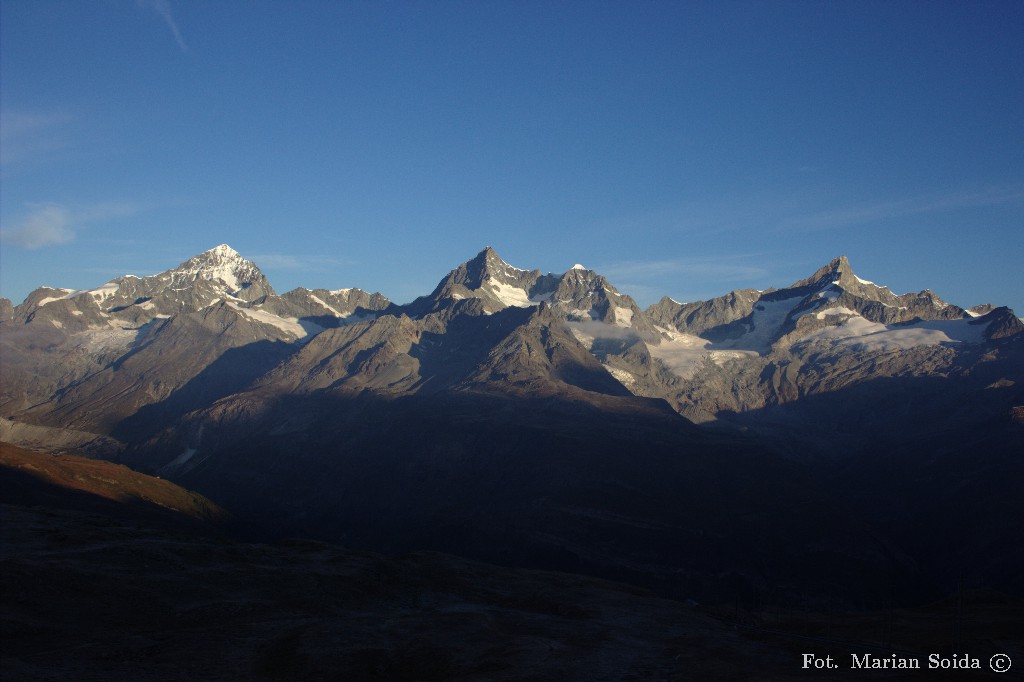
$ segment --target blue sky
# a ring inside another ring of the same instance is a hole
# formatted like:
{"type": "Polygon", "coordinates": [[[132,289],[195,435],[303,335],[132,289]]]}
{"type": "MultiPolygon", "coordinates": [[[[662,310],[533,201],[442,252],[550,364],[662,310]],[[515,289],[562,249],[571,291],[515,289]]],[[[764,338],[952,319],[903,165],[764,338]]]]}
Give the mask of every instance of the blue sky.
{"type": "Polygon", "coordinates": [[[580,261],[646,305],[667,294],[680,301],[708,298],[738,288],[789,285],[841,253],[848,256],[858,274],[901,293],[929,288],[960,306],[988,302],[1024,309],[1024,2],[726,2],[354,2],[147,0],[0,0],[0,231],[0,294],[18,302],[39,284],[87,289],[121,274],[154,274],[224,241],[258,263],[276,289],[360,286],[404,303],[429,291],[446,272],[490,244],[513,266],[559,272],[580,261]]]}

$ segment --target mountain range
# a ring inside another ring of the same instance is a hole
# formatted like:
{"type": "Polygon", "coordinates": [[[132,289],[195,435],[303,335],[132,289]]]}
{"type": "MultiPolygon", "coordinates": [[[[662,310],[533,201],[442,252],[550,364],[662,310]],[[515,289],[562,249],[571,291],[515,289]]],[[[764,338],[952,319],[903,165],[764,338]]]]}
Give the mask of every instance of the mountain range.
{"type": "Polygon", "coordinates": [[[86,291],[39,287],[17,306],[0,299],[0,440],[35,449],[78,452],[118,462],[194,489],[233,514],[241,533],[260,538],[301,535],[392,554],[428,548],[509,566],[566,570],[642,585],[667,596],[713,602],[754,599],[819,606],[827,599],[854,606],[948,594],[956,581],[1024,593],[1024,543],[1012,542],[1024,513],[1024,324],[1009,309],[986,304],[963,309],[928,291],[900,295],[856,276],[846,257],[837,258],[804,279],[779,289],[734,291],[709,301],[679,303],[667,297],[646,309],[583,265],[548,274],[509,266],[490,246],[448,273],[431,293],[402,306],[360,289],[276,291],[255,264],[223,244],[151,277],[123,276],[86,291]]]}

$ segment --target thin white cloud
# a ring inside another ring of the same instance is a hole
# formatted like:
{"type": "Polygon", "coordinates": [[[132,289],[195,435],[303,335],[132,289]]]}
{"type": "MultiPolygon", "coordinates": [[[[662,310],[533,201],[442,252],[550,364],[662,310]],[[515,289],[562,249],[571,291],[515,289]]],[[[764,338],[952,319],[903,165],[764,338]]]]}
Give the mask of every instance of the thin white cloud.
{"type": "Polygon", "coordinates": [[[137,4],[141,7],[152,10],[160,16],[172,33],[179,47],[184,53],[188,53],[188,47],[185,42],[175,20],[168,0],[137,0],[137,4]]]}
{"type": "Polygon", "coordinates": [[[763,267],[732,262],[736,257],[724,257],[720,259],[687,260],[681,259],[643,261],[625,261],[604,266],[598,270],[612,281],[617,278],[643,281],[649,279],[662,278],[668,276],[697,277],[722,281],[740,281],[758,278],[769,274],[769,270],[763,267]]]}
{"type": "Polygon", "coordinates": [[[0,239],[4,242],[32,250],[41,248],[61,245],[74,240],[80,228],[89,224],[132,215],[138,212],[138,206],[125,202],[110,202],[94,204],[75,210],[56,204],[30,204],[28,213],[10,228],[4,227],[0,230],[0,239]]]}
{"type": "Polygon", "coordinates": [[[1024,202],[1024,187],[1017,185],[1006,185],[977,190],[970,190],[938,195],[924,195],[883,202],[868,203],[792,217],[781,222],[780,227],[813,230],[823,230],[861,224],[869,224],[902,217],[1024,202]]]}
{"type": "Polygon", "coordinates": [[[78,222],[83,223],[99,222],[116,218],[132,216],[137,214],[142,210],[139,205],[131,202],[115,201],[98,203],[85,207],[75,212],[75,217],[78,222]]]}
{"type": "Polygon", "coordinates": [[[29,249],[35,249],[63,244],[72,241],[75,235],[72,225],[72,219],[69,211],[59,206],[48,205],[37,207],[23,220],[12,229],[0,231],[0,237],[4,241],[29,249]]]}
{"type": "Polygon", "coordinates": [[[32,114],[16,111],[5,110],[0,115],[0,141],[5,145],[17,140],[26,135],[45,130],[64,123],[69,120],[69,116],[65,114],[52,113],[38,114],[32,114]]]}
{"type": "Polygon", "coordinates": [[[625,281],[621,282],[614,280],[613,284],[619,291],[632,297],[642,309],[658,301],[665,295],[665,291],[661,286],[625,281]]]}
{"type": "Polygon", "coordinates": [[[262,268],[269,268],[291,270],[297,270],[320,271],[343,265],[343,261],[331,256],[315,255],[273,254],[259,254],[246,257],[262,268]]]}
{"type": "Polygon", "coordinates": [[[29,113],[7,109],[0,112],[0,166],[6,174],[15,164],[27,162],[41,157],[65,146],[65,142],[60,130],[73,118],[67,114],[50,112],[46,113],[29,113]]]}
{"type": "Polygon", "coordinates": [[[678,300],[702,300],[720,295],[739,284],[747,286],[769,278],[772,273],[770,269],[749,263],[751,261],[763,262],[773,256],[763,253],[744,253],[715,257],[664,259],[643,261],[633,260],[597,266],[596,271],[607,277],[619,290],[632,296],[642,308],[656,302],[669,292],[677,292],[684,287],[691,293],[686,299],[678,299],[678,292],[671,295],[678,300]],[[716,293],[696,298],[692,293],[699,290],[703,292],[712,291],[716,293]]]}

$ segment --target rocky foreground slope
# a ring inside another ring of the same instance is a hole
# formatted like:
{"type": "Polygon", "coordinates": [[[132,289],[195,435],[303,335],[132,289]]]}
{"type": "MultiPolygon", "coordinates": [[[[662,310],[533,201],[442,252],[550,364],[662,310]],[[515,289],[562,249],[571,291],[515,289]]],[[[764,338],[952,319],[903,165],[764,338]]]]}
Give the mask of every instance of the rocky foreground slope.
{"type": "MultiPolygon", "coordinates": [[[[4,496],[0,534],[0,680],[117,679],[148,680],[187,679],[505,680],[741,679],[807,679],[801,658],[808,646],[847,665],[851,651],[885,657],[893,649],[917,653],[926,666],[929,652],[947,652],[952,645],[951,618],[963,619],[959,645],[981,657],[1002,651],[1017,661],[1024,652],[1015,633],[1022,601],[999,593],[973,591],[911,610],[895,609],[844,615],[765,608],[749,610],[734,602],[718,608],[666,599],[626,585],[565,573],[504,568],[428,551],[393,557],[350,550],[322,542],[291,539],[272,544],[249,544],[232,539],[222,521],[203,513],[204,525],[197,525],[191,504],[158,516],[128,500],[109,499],[114,480],[144,492],[155,505],[199,496],[111,463],[23,451],[5,444],[0,445],[0,489],[4,496]],[[19,486],[13,479],[28,471],[66,474],[35,477],[33,485],[19,486]]],[[[844,670],[832,676],[861,679],[892,679],[892,671],[844,670]]]]}

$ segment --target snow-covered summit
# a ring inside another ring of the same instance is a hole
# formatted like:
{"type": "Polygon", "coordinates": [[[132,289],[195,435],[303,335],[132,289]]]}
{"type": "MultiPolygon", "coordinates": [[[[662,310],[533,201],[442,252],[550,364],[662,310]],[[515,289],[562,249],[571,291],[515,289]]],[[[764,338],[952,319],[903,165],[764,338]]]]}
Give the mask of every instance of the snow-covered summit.
{"type": "Polygon", "coordinates": [[[254,263],[244,258],[227,244],[222,244],[189,259],[168,273],[171,278],[170,286],[174,289],[181,289],[200,279],[222,284],[230,295],[237,296],[238,292],[264,279],[262,274],[254,263]]]}

